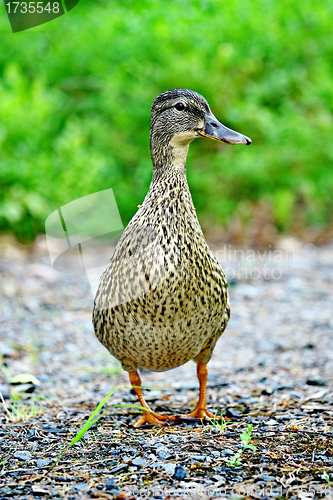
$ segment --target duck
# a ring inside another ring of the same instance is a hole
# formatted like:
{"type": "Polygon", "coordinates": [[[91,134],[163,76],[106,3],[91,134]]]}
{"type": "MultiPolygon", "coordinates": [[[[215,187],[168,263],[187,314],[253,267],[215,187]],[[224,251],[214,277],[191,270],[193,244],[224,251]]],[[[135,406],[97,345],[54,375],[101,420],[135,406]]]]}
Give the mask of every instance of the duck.
{"type": "Polygon", "coordinates": [[[113,254],[100,280],[95,297],[92,320],[96,336],[112,355],[119,360],[124,370],[128,372],[131,385],[135,392],[142,408],[142,416],[133,423],[135,427],[150,425],[169,425],[178,419],[193,418],[202,419],[215,417],[207,408],[206,387],[208,372],[207,365],[212,355],[216,343],[226,328],[230,315],[227,280],[224,271],[209,248],[198,220],[187,180],[186,161],[190,142],[197,138],[205,138],[232,145],[251,144],[250,138],[228,128],[217,120],[204,97],[195,91],[181,88],[166,91],[157,96],[151,107],[150,134],[150,150],[153,167],[151,184],[144,200],[120,237],[113,254]],[[192,359],[197,365],[197,376],[199,383],[199,398],[195,409],[187,415],[161,415],[151,410],[144,397],[138,370],[168,371],[186,363],[192,359]]]}

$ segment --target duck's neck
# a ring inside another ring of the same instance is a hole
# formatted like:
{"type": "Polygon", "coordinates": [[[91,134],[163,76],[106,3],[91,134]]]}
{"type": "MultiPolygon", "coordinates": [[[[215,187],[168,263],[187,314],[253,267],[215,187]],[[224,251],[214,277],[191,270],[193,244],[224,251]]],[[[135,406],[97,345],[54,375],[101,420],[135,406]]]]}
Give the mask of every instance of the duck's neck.
{"type": "Polygon", "coordinates": [[[189,144],[181,145],[175,141],[170,141],[170,143],[161,150],[152,151],[153,168],[153,175],[150,187],[144,202],[150,204],[153,197],[155,203],[157,199],[159,204],[168,204],[179,201],[182,203],[177,205],[178,212],[181,206],[183,210],[191,209],[192,213],[193,202],[187,181],[186,170],[186,160],[189,144]]]}
{"type": "Polygon", "coordinates": [[[171,170],[186,177],[186,160],[190,142],[195,138],[192,133],[183,132],[176,134],[171,138],[165,137],[161,141],[161,137],[155,137],[153,133],[151,137],[151,155],[153,163],[153,167],[154,171],[153,178],[158,178],[159,174],[171,170]]]}

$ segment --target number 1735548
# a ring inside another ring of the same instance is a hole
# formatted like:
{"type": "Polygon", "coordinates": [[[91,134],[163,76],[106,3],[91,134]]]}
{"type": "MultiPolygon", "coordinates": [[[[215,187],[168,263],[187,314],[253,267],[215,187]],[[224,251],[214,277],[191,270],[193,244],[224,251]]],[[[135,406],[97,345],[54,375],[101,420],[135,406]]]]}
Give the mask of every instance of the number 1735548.
{"type": "Polygon", "coordinates": [[[43,2],[34,2],[36,1],[26,2],[13,1],[6,3],[6,5],[8,14],[14,14],[19,12],[23,14],[28,13],[46,13],[44,12],[53,13],[59,13],[59,2],[48,2],[45,6],[43,2]]]}

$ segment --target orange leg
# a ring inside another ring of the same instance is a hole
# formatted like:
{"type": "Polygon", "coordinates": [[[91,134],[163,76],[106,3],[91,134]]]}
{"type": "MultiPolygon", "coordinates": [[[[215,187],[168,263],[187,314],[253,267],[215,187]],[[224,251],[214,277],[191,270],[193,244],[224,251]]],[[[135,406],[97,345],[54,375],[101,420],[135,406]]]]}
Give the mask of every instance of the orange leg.
{"type": "Polygon", "coordinates": [[[212,418],[220,418],[217,417],[207,410],[206,393],[206,388],[207,378],[208,372],[207,365],[203,363],[197,363],[197,375],[199,382],[200,386],[199,393],[199,399],[194,411],[187,415],[181,415],[182,418],[190,417],[195,418],[204,419],[205,417],[212,418]]]}
{"type": "Polygon", "coordinates": [[[137,395],[139,400],[142,407],[147,408],[147,410],[143,410],[142,417],[135,421],[134,426],[139,427],[145,423],[162,426],[164,421],[171,420],[175,420],[175,417],[169,416],[160,415],[156,413],[151,411],[143,396],[141,386],[141,380],[137,372],[138,371],[130,371],[129,376],[130,382],[133,388],[137,395]]]}

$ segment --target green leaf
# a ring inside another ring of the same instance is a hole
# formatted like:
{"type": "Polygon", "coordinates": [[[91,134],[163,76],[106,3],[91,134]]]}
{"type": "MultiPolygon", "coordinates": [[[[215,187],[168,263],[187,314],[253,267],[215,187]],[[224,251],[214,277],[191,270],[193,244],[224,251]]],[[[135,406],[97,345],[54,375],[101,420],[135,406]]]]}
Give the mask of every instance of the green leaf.
{"type": "Polygon", "coordinates": [[[22,373],[16,375],[9,378],[9,383],[12,384],[22,384],[31,383],[37,386],[40,385],[40,381],[33,375],[28,373],[22,373]]]}
{"type": "MultiPolygon", "coordinates": [[[[106,411],[97,416],[99,412],[103,407],[108,400],[117,389],[125,387],[128,387],[128,385],[119,385],[112,390],[97,406],[87,420],[81,427],[74,437],[70,442],[68,446],[64,446],[59,455],[53,467],[57,464],[72,445],[76,444],[93,425],[106,415],[106,411]]],[[[110,407],[132,407],[141,410],[148,410],[140,405],[123,403],[113,405],[110,407]]]]}

